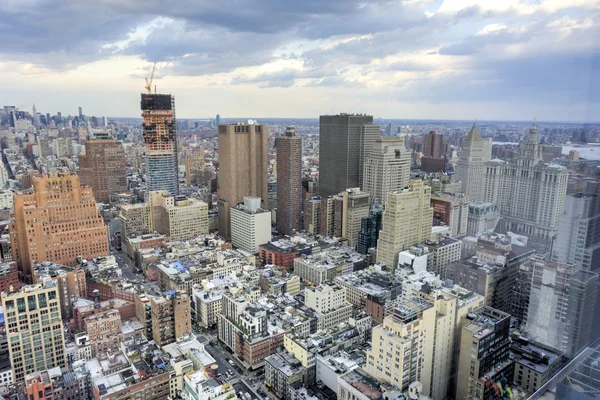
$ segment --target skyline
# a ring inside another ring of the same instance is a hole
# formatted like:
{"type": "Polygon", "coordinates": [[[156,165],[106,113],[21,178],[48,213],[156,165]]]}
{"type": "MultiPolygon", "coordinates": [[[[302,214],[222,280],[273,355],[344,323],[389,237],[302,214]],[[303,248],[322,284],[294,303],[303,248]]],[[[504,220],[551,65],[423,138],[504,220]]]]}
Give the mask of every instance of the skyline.
{"type": "Polygon", "coordinates": [[[7,39],[0,44],[3,103],[29,109],[34,102],[39,110],[65,110],[76,104],[99,115],[138,118],[138,98],[153,61],[158,62],[155,80],[159,93],[170,93],[177,98],[177,113],[180,118],[193,118],[197,115],[268,115],[291,118],[317,117],[325,112],[367,112],[387,119],[399,115],[417,119],[502,120],[530,120],[533,116],[546,121],[592,122],[600,103],[599,35],[600,0],[583,0],[567,3],[549,0],[535,4],[513,0],[505,2],[456,0],[430,1],[341,2],[247,2],[217,5],[179,2],[166,7],[151,3],[99,1],[76,7],[68,3],[48,4],[34,0],[25,4],[10,0],[0,20],[0,31],[7,39]]]}

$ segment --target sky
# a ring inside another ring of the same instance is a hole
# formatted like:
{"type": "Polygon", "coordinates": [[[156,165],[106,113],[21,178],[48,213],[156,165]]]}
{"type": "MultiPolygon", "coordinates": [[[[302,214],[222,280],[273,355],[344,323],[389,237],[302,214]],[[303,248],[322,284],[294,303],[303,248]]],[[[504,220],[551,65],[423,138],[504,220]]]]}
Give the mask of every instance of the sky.
{"type": "Polygon", "coordinates": [[[79,105],[88,116],[139,117],[140,93],[155,61],[157,65],[154,80],[158,92],[174,94],[178,118],[221,117],[285,117],[314,118],[326,113],[361,112],[384,118],[495,120],[524,120],[600,122],[600,0],[380,0],[77,0],[3,0],[0,20],[0,105],[11,105],[30,110],[34,102],[38,112],[76,114],[79,105]]]}

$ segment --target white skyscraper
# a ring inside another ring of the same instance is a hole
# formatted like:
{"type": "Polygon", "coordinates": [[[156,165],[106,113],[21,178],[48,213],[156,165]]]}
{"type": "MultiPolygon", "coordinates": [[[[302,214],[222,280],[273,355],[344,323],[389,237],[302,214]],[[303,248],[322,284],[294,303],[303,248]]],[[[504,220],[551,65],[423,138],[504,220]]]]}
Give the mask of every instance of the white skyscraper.
{"type": "Polygon", "coordinates": [[[565,167],[555,164],[547,164],[542,161],[535,122],[529,130],[528,138],[520,143],[518,158],[509,162],[495,159],[485,164],[485,180],[484,201],[496,203],[502,216],[503,229],[528,236],[547,249],[551,243],[551,239],[555,236],[559,218],[563,211],[566,193],[568,177],[568,171],[565,167]]]}
{"type": "Polygon", "coordinates": [[[388,193],[402,189],[408,185],[410,176],[411,154],[406,148],[402,138],[394,136],[376,139],[373,149],[365,161],[363,176],[363,190],[370,193],[372,202],[376,204],[383,204],[388,193]]]}
{"type": "Polygon", "coordinates": [[[34,125],[38,126],[40,122],[39,119],[39,115],[37,113],[36,108],[34,103],[32,109],[32,114],[34,125]]]}
{"type": "Polygon", "coordinates": [[[464,139],[459,154],[459,158],[455,168],[456,172],[456,180],[462,182],[462,190],[469,201],[478,200],[482,200],[484,192],[484,182],[485,162],[491,158],[491,147],[486,140],[482,139],[474,123],[472,128],[464,139]]]}

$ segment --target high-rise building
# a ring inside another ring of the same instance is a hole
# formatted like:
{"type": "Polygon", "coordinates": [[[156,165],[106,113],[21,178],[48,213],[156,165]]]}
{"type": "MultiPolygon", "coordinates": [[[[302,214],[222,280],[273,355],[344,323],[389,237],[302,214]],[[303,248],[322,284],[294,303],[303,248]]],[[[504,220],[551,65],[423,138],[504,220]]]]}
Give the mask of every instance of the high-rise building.
{"type": "Polygon", "coordinates": [[[288,127],[285,132],[285,136],[280,136],[276,138],[277,157],[277,182],[279,195],[277,199],[277,231],[286,235],[290,235],[302,229],[301,223],[302,201],[302,139],[295,135],[295,129],[292,127],[288,127]]]}
{"type": "Polygon", "coordinates": [[[497,381],[502,383],[501,376],[508,376],[512,380],[514,369],[513,361],[509,359],[510,347],[509,333],[510,327],[510,314],[485,306],[461,317],[459,340],[457,344],[458,350],[458,367],[456,379],[457,387],[455,399],[479,399],[490,400],[498,398],[496,394],[497,381]],[[493,385],[487,382],[493,382],[493,385]]]}
{"type": "Polygon", "coordinates": [[[444,138],[442,134],[438,134],[434,131],[430,131],[428,134],[424,135],[423,140],[423,155],[427,157],[436,158],[442,158],[444,151],[444,138]]]}
{"type": "Polygon", "coordinates": [[[191,185],[195,185],[199,186],[202,179],[201,175],[204,170],[205,166],[204,157],[204,151],[203,147],[198,149],[194,149],[186,154],[185,159],[186,184],[191,185]]]}
{"type": "Polygon", "coordinates": [[[83,116],[82,108],[80,105],[78,108],[78,114],[80,119],[84,117],[83,116]]]}
{"type": "Polygon", "coordinates": [[[473,126],[464,139],[459,154],[459,158],[455,167],[456,175],[456,179],[462,182],[462,191],[466,196],[469,201],[482,200],[484,196],[485,160],[492,156],[485,154],[484,142],[474,123],[473,126]]]}
{"type": "Polygon", "coordinates": [[[467,229],[467,235],[470,236],[477,237],[487,232],[493,232],[495,229],[500,219],[500,213],[495,203],[475,202],[469,202],[468,206],[467,229]]]}
{"type": "Polygon", "coordinates": [[[559,218],[563,211],[569,174],[567,168],[556,164],[546,164],[541,161],[541,153],[538,141],[537,129],[535,123],[529,130],[528,138],[519,144],[519,154],[516,159],[506,162],[499,160],[493,160],[486,163],[484,170],[485,180],[484,201],[496,203],[502,216],[502,229],[527,236],[538,243],[539,249],[548,249],[556,232],[559,218]]]}
{"type": "Polygon", "coordinates": [[[217,114],[215,120],[215,121],[217,128],[220,124],[221,126],[221,118],[220,114],[217,114]]]}
{"type": "Polygon", "coordinates": [[[552,248],[552,259],[561,263],[574,263],[577,268],[587,270],[600,271],[600,196],[595,194],[575,193],[566,196],[564,212],[559,219],[557,236],[552,248]]]}
{"type": "Polygon", "coordinates": [[[251,253],[259,253],[259,246],[268,243],[271,239],[271,212],[260,208],[261,198],[247,197],[244,197],[244,203],[232,208],[231,209],[231,240],[233,245],[251,253]]]}
{"type": "Polygon", "coordinates": [[[32,115],[33,121],[36,126],[40,124],[40,121],[39,116],[36,109],[35,104],[33,104],[32,109],[32,115]]]}
{"type": "Polygon", "coordinates": [[[126,160],[122,143],[112,139],[105,140],[85,140],[85,154],[79,154],[79,170],[78,174],[82,184],[91,186],[98,202],[109,203],[111,195],[127,192],[126,160]]]}
{"type": "Polygon", "coordinates": [[[7,339],[10,344],[9,351],[11,365],[15,383],[24,382],[25,376],[35,371],[42,371],[56,367],[66,367],[66,353],[62,320],[58,290],[56,283],[50,279],[45,279],[44,281],[33,286],[27,286],[16,292],[2,294],[2,304],[4,312],[7,339]]]}
{"type": "Polygon", "coordinates": [[[434,221],[436,225],[445,225],[449,227],[451,236],[456,237],[464,237],[467,233],[468,215],[469,205],[464,194],[460,193],[455,194],[449,193],[442,193],[438,192],[431,195],[431,205],[433,208],[434,221]]]}
{"type": "Polygon", "coordinates": [[[528,262],[532,269],[530,287],[528,312],[525,330],[529,337],[544,345],[563,351],[569,357],[574,357],[584,347],[592,342],[593,334],[592,329],[596,306],[599,283],[598,274],[583,270],[577,270],[574,264],[562,264],[545,259],[541,256],[537,256],[528,262]]]}
{"type": "Polygon", "coordinates": [[[375,141],[379,136],[379,125],[373,125],[373,117],[365,114],[341,114],[337,115],[320,115],[319,152],[319,192],[321,196],[330,196],[343,191],[348,188],[363,187],[363,170],[365,161],[371,154],[375,141]]]}
{"type": "Polygon", "coordinates": [[[18,263],[22,278],[27,282],[33,282],[33,267],[36,262],[49,261],[69,266],[75,265],[78,257],[89,259],[109,255],[108,229],[99,215],[93,191],[90,187],[80,186],[79,176],[60,173],[55,175],[40,177],[32,177],[32,194],[17,193],[14,197],[14,214],[9,225],[14,260],[18,263]]]}
{"type": "Polygon", "coordinates": [[[151,315],[153,339],[157,346],[162,347],[168,344],[178,341],[192,333],[191,316],[191,308],[189,296],[183,292],[170,292],[167,296],[161,297],[150,297],[150,303],[151,315]]]}
{"type": "Polygon", "coordinates": [[[382,216],[383,210],[379,206],[369,212],[369,216],[361,218],[361,229],[358,236],[357,251],[362,254],[367,254],[370,248],[376,247],[381,227],[382,216]]]}
{"type": "Polygon", "coordinates": [[[357,188],[344,191],[344,202],[343,209],[345,225],[345,229],[342,230],[342,237],[348,239],[348,247],[356,248],[361,228],[362,219],[368,217],[370,208],[370,193],[361,190],[357,188]]]}
{"type": "Polygon", "coordinates": [[[143,138],[146,145],[146,178],[148,191],[168,190],[175,197],[178,193],[178,162],[177,129],[175,118],[175,104],[174,99],[171,95],[163,94],[145,94],[141,94],[141,101],[143,138]]]}
{"type": "Polygon", "coordinates": [[[407,188],[389,193],[387,199],[382,218],[382,228],[379,236],[377,248],[377,261],[393,269],[396,268],[399,252],[416,245],[431,237],[431,232],[433,216],[433,210],[430,205],[431,193],[431,187],[424,185],[423,180],[411,180],[407,188]]]}
{"type": "Polygon", "coordinates": [[[239,124],[218,125],[218,151],[219,159],[218,192],[219,198],[218,202],[219,234],[228,240],[231,238],[231,220],[230,209],[243,202],[245,196],[260,197],[264,203],[260,207],[268,210],[268,172],[267,168],[268,160],[268,125],[237,123],[239,124]]]}
{"type": "Polygon", "coordinates": [[[156,191],[149,194],[148,210],[153,214],[151,219],[153,228],[151,231],[155,231],[167,235],[170,241],[180,241],[189,240],[208,233],[208,206],[205,202],[192,198],[179,200],[175,203],[175,198],[166,191],[156,191]]]}
{"type": "Polygon", "coordinates": [[[365,161],[363,185],[362,189],[371,194],[372,202],[376,204],[383,204],[388,193],[402,189],[407,186],[410,178],[411,155],[410,151],[406,149],[403,138],[393,136],[389,137],[377,138],[372,151],[365,161]]]}

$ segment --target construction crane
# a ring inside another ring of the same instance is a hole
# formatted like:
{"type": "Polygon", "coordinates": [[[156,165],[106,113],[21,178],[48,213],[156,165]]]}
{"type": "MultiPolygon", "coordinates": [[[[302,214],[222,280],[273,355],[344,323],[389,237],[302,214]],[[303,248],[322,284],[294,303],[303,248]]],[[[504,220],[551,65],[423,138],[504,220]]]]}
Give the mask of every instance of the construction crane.
{"type": "Polygon", "coordinates": [[[156,62],[154,62],[150,76],[149,80],[147,76],[145,79],[145,88],[148,94],[152,94],[152,83],[155,71],[156,66],[156,62]]]}

